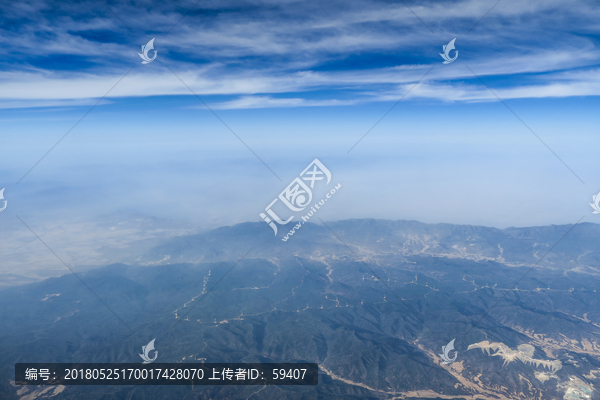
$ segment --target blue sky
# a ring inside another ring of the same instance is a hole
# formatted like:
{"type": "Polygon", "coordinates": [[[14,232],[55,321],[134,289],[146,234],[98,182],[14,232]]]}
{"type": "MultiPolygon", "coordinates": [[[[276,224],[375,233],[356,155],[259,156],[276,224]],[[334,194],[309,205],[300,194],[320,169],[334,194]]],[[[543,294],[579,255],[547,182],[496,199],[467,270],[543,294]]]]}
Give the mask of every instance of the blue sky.
{"type": "Polygon", "coordinates": [[[2,98],[4,107],[58,104],[83,104],[101,96],[132,67],[137,66],[110,96],[115,97],[174,95],[188,95],[189,91],[167,70],[168,65],[195,91],[208,98],[214,108],[294,107],[359,104],[394,100],[400,96],[433,65],[438,66],[414,92],[411,97],[449,101],[490,101],[490,94],[464,65],[485,79],[503,99],[584,96],[598,95],[598,6],[587,2],[532,1],[525,3],[497,1],[431,2],[407,3],[418,18],[402,3],[349,1],[341,2],[201,2],[181,20],[182,16],[196,1],[165,5],[148,2],[108,2],[109,9],[101,2],[36,2],[3,5],[2,44],[2,98]],[[441,47],[456,36],[460,63],[439,67],[441,47]],[[155,46],[160,55],[156,63],[141,66],[137,52],[151,37],[156,37],[155,46]],[[487,15],[467,34],[469,30],[488,11],[487,15]]]}
{"type": "Polygon", "coordinates": [[[462,1],[410,2],[364,1],[202,1],[192,10],[195,0],[163,3],[146,1],[68,2],[23,1],[0,6],[0,121],[2,125],[0,155],[0,184],[10,205],[0,216],[5,227],[19,223],[14,214],[42,226],[123,211],[188,221],[203,227],[259,220],[258,214],[316,157],[326,165],[344,188],[320,215],[324,220],[368,217],[487,225],[500,227],[574,223],[584,214],[588,222],[596,222],[588,204],[600,188],[598,117],[600,86],[600,5],[582,1],[462,1]],[[459,55],[454,63],[442,65],[442,46],[455,37],[459,55]],[[158,54],[153,63],[142,65],[138,52],[152,37],[158,54]],[[410,89],[410,93],[351,151],[347,151],[410,89]],[[70,133],[18,184],[27,171],[70,129],[70,133]],[[188,90],[188,86],[239,136],[240,140],[188,90]]]}

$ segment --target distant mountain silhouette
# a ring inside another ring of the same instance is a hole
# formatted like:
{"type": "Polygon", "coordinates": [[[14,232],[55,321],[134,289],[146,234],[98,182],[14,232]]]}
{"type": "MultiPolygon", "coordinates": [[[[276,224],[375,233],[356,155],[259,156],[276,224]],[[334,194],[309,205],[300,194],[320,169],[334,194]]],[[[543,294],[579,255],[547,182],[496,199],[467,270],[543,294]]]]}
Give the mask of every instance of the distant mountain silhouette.
{"type": "MultiPolygon", "coordinates": [[[[426,224],[415,221],[395,221],[368,219],[354,219],[327,223],[331,231],[326,226],[307,223],[285,242],[280,239],[287,231],[280,229],[279,237],[274,237],[271,229],[263,222],[240,224],[216,229],[205,233],[178,237],[148,251],[137,260],[141,263],[159,263],[168,256],[168,263],[234,260],[253,247],[253,257],[308,255],[320,253],[348,255],[348,250],[344,243],[356,250],[365,247],[380,254],[388,254],[401,256],[414,255],[425,255],[463,258],[477,260],[502,260],[509,265],[534,264],[570,229],[571,225],[499,229],[480,226],[441,224],[426,224]]],[[[600,248],[596,239],[600,237],[600,224],[582,223],[545,257],[547,265],[559,264],[562,269],[564,263],[576,262],[581,267],[600,262],[600,248]]],[[[291,228],[294,224],[285,225],[291,228]]]]}

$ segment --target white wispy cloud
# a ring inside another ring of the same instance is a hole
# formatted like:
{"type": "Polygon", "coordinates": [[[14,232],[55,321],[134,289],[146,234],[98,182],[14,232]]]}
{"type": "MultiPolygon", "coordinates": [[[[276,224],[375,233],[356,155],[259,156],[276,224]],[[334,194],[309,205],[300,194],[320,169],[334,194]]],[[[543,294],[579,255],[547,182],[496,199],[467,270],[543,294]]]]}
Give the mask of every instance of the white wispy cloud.
{"type": "Polygon", "coordinates": [[[359,100],[313,100],[301,98],[276,98],[269,96],[241,96],[240,98],[233,100],[214,104],[211,108],[220,109],[233,109],[266,108],[277,108],[300,107],[339,106],[358,104],[359,100]]]}
{"type": "MultiPolygon", "coordinates": [[[[493,89],[503,98],[586,96],[599,96],[595,67],[600,63],[600,52],[593,37],[600,31],[600,6],[577,0],[568,4],[558,0],[500,4],[467,37],[463,34],[496,3],[467,0],[456,2],[411,4],[411,9],[438,35],[434,35],[402,4],[355,1],[342,3],[320,4],[300,2],[205,2],[182,20],[168,36],[154,33],[144,34],[144,41],[156,36],[157,61],[147,66],[139,65],[139,43],[115,16],[104,7],[83,8],[78,5],[32,1],[11,5],[9,16],[17,25],[17,29],[4,30],[0,36],[0,53],[5,61],[0,66],[0,107],[55,105],[103,96],[131,66],[138,66],[111,92],[109,97],[187,95],[192,94],[161,62],[166,63],[198,95],[222,95],[239,97],[212,101],[215,108],[243,108],[348,105],[363,102],[392,100],[403,93],[433,65],[437,66],[410,96],[450,101],[488,101],[491,95],[462,63],[466,63],[478,76],[510,77],[511,81],[493,89]],[[457,35],[460,58],[451,66],[442,66],[437,54],[452,35],[457,35]],[[113,41],[97,40],[108,32],[116,34],[113,41]],[[328,92],[317,100],[310,93],[316,90],[328,92]],[[552,23],[552,32],[540,27],[552,23]],[[579,74],[564,74],[571,69],[579,74]],[[21,22],[27,14],[30,22],[21,22]]],[[[138,2],[111,6],[114,12],[133,29],[167,30],[181,18],[187,3],[176,9],[138,2]]]]}

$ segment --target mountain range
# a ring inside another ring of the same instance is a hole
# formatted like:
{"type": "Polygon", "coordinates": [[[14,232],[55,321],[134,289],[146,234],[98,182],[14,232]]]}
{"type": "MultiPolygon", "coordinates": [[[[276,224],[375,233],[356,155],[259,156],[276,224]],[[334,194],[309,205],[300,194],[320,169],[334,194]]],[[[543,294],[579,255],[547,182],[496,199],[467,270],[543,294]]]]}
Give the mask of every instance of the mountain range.
{"type": "Polygon", "coordinates": [[[0,397],[8,399],[196,399],[568,399],[600,399],[596,386],[600,384],[600,245],[600,224],[589,224],[499,229],[489,227],[365,219],[305,224],[284,242],[264,222],[238,224],[198,234],[178,236],[115,264],[0,290],[0,397]],[[140,348],[154,338],[160,362],[318,362],[320,369],[319,386],[161,386],[151,387],[111,386],[25,387],[13,385],[15,362],[140,362],[140,348]],[[456,361],[444,364],[442,347],[454,339],[456,361]]]}

